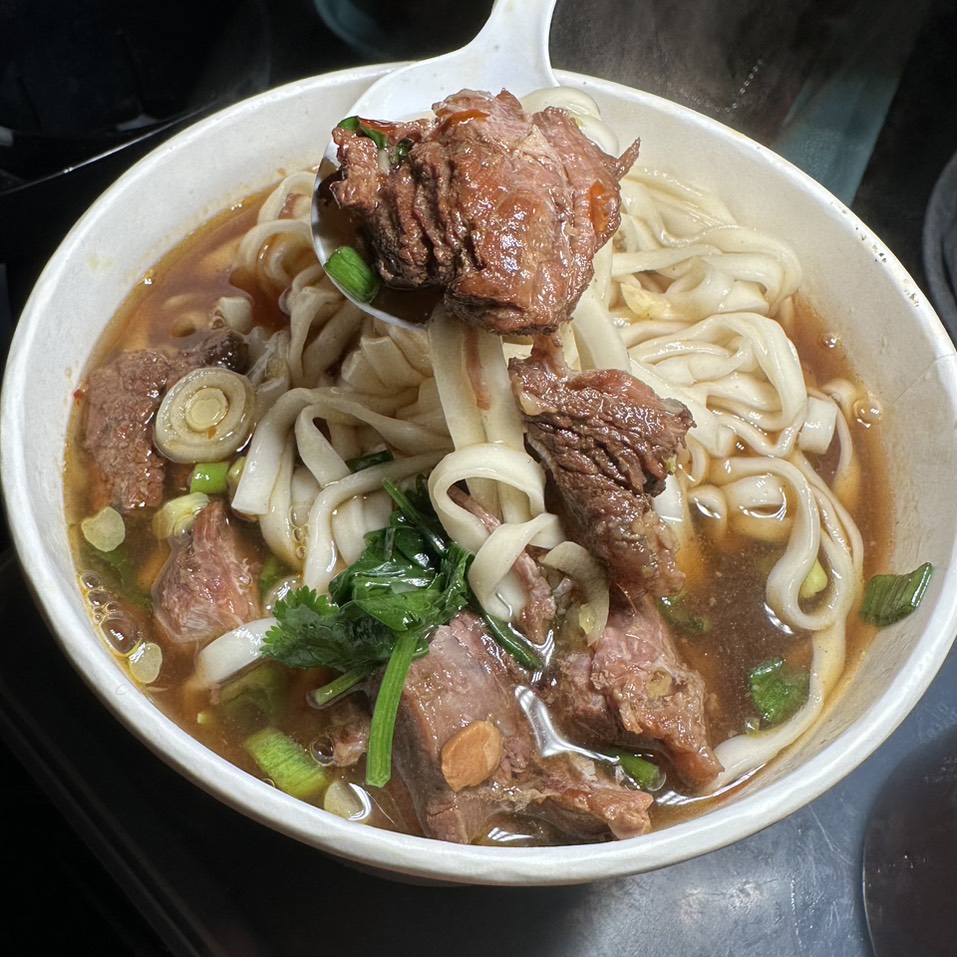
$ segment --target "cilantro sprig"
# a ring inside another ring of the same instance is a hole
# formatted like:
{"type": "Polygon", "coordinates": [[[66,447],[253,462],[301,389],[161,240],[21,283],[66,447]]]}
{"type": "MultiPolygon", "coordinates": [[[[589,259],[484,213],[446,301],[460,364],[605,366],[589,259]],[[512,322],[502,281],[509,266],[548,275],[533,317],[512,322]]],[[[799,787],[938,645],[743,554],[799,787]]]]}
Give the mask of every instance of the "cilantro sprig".
{"type": "MultiPolygon", "coordinates": [[[[471,554],[453,542],[446,542],[437,534],[438,522],[425,533],[414,525],[402,508],[396,507],[386,528],[365,535],[365,548],[358,560],[332,580],[327,595],[318,595],[313,589],[302,587],[278,602],[274,611],[277,622],[266,634],[262,653],[294,668],[328,667],[343,673],[331,683],[338,693],[356,685],[382,665],[386,665],[373,712],[367,760],[367,784],[382,787],[391,777],[392,738],[401,693],[412,659],[427,653],[429,639],[436,628],[448,622],[466,605],[469,595],[466,574],[471,554]]],[[[397,493],[418,519],[427,518],[428,495],[421,483],[411,498],[397,493]]],[[[332,700],[319,689],[316,700],[332,700]]]]}
{"type": "Polygon", "coordinates": [[[402,691],[412,660],[427,653],[432,634],[469,604],[484,620],[493,638],[525,667],[536,671],[542,664],[533,646],[514,627],[485,613],[465,577],[473,554],[447,538],[432,508],[425,483],[421,478],[413,488],[405,491],[386,481],[383,485],[395,504],[386,528],[366,534],[364,550],[357,560],[332,580],[327,595],[318,595],[312,588],[301,588],[277,602],[274,612],[277,623],[266,634],[261,653],[294,668],[326,667],[341,672],[335,679],[312,694],[314,703],[325,704],[350,690],[385,665],[373,711],[367,757],[366,783],[381,788],[390,780],[393,732],[402,691]]]}

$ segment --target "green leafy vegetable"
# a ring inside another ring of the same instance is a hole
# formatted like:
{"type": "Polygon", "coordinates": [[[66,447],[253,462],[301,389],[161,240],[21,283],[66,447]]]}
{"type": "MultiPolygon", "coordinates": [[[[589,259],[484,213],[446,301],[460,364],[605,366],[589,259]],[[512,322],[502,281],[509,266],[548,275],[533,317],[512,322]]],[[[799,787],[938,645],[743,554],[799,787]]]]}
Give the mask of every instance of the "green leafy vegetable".
{"type": "Polygon", "coordinates": [[[366,549],[355,562],[332,580],[327,596],[304,587],[278,600],[274,612],[277,622],[266,634],[261,653],[294,668],[326,667],[342,673],[312,695],[313,704],[325,704],[348,691],[382,665],[386,665],[373,712],[367,760],[367,783],[381,787],[389,780],[394,725],[404,683],[412,660],[427,652],[430,635],[468,604],[483,617],[493,637],[522,664],[535,671],[543,666],[532,644],[510,625],[483,612],[465,578],[473,555],[447,538],[431,506],[423,480],[407,492],[388,482],[382,483],[396,505],[385,528],[365,535],[366,549]]]}
{"type": "Polygon", "coordinates": [[[752,698],[765,724],[771,726],[779,724],[795,713],[807,700],[809,685],[809,676],[807,672],[790,666],[782,657],[776,657],[757,666],[749,673],[749,684],[752,698]]]}
{"type": "MultiPolygon", "coordinates": [[[[383,485],[405,520],[418,530],[434,554],[442,555],[452,545],[447,542],[442,528],[430,506],[427,494],[422,487],[417,490],[416,501],[388,481],[383,485]]],[[[542,662],[534,646],[509,623],[502,621],[486,612],[470,588],[466,584],[470,605],[482,618],[492,636],[498,644],[526,668],[534,671],[542,669],[542,662]]],[[[468,554],[469,562],[472,556],[468,554]]]]}
{"type": "Polygon", "coordinates": [[[696,613],[692,608],[686,592],[682,591],[675,595],[663,597],[657,600],[657,605],[666,621],[679,632],[688,636],[696,636],[704,634],[710,631],[712,627],[711,617],[696,613]]]}
{"type": "Polygon", "coordinates": [[[380,278],[372,266],[352,246],[341,246],[334,251],[323,266],[330,278],[354,300],[365,303],[371,302],[377,295],[381,285],[380,278]]]}
{"type": "Polygon", "coordinates": [[[392,453],[388,450],[381,450],[347,460],[346,463],[351,472],[355,473],[370,467],[392,461],[394,457],[392,453]]]}
{"type": "Polygon", "coordinates": [[[860,609],[860,615],[863,620],[878,627],[887,626],[911,614],[919,605],[926,591],[934,569],[930,563],[924,563],[909,574],[897,575],[890,574],[876,575],[868,582],[860,609]]]}
{"type": "Polygon", "coordinates": [[[374,709],[367,764],[369,783],[378,786],[388,782],[395,717],[408,668],[414,657],[426,653],[432,632],[455,616],[468,602],[468,588],[465,577],[471,554],[451,542],[439,556],[400,510],[394,509],[388,527],[365,535],[366,547],[356,562],[331,581],[328,595],[319,595],[312,589],[302,588],[278,601],[274,612],[278,623],[266,634],[262,653],[295,668],[327,667],[343,672],[342,676],[317,692],[313,700],[324,703],[345,692],[383,664],[387,664],[374,709]]]}

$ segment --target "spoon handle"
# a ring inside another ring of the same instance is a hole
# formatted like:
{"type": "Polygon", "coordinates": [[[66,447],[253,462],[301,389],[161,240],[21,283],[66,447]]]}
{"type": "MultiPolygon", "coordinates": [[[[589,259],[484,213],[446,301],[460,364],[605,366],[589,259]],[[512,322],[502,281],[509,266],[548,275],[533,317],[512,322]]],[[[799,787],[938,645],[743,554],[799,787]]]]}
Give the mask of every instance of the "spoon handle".
{"type": "Polygon", "coordinates": [[[519,97],[541,88],[558,85],[550,65],[548,43],[551,17],[556,0],[496,0],[485,26],[469,44],[451,52],[400,67],[386,74],[370,86],[353,107],[353,112],[363,116],[381,119],[400,119],[416,115],[442,97],[465,88],[497,94],[504,87],[519,97]]]}
{"type": "MultiPolygon", "coordinates": [[[[550,28],[556,0],[495,0],[486,23],[477,35],[461,52],[473,52],[501,65],[503,56],[510,54],[513,58],[508,61],[507,71],[510,83],[517,96],[545,86],[557,85],[550,62],[549,42],[550,28]]],[[[497,88],[487,91],[497,93],[497,88]]]]}

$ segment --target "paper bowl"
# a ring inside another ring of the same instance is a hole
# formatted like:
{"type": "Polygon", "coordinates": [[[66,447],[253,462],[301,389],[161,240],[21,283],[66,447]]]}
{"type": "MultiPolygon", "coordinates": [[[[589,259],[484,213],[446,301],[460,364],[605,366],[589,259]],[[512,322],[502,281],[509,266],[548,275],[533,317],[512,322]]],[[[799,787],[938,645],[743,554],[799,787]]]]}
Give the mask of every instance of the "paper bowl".
{"type": "Polygon", "coordinates": [[[92,346],[135,282],[185,235],[231,204],[318,160],[331,127],[382,68],[363,68],[295,82],[233,106],[181,133],[139,162],[96,202],[65,239],[38,281],[16,331],[3,383],[0,458],[9,524],[24,571],[52,631],[80,674],[113,713],[163,759],[226,805],[287,835],[355,864],[412,879],[511,885],[538,885],[582,882],[656,869],[739,840],[795,811],[839,781],[881,744],[916,703],[939,668],[957,630],[957,511],[950,501],[957,467],[957,359],[951,341],[921,292],[886,247],[847,208],[799,170],[741,135],[671,102],[603,81],[562,73],[562,82],[587,89],[624,142],[640,135],[643,162],[720,194],[741,222],[770,229],[792,242],[804,266],[806,296],[838,330],[861,377],[881,399],[891,463],[895,513],[892,570],[907,571],[928,560],[937,570],[919,611],[880,633],[841,696],[802,741],[733,797],[693,819],[636,839],[592,845],[545,848],[498,848],[453,845],[357,825],[295,800],[213,755],[163,715],[126,675],[91,624],[77,581],[64,520],[62,476],[68,416],[92,346]]]}

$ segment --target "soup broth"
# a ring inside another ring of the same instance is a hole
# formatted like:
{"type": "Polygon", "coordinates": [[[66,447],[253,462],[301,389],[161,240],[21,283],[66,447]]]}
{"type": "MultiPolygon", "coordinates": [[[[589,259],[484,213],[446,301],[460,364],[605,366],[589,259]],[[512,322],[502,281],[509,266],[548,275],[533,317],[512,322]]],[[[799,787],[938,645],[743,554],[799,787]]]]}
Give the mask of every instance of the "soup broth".
{"type": "MultiPolygon", "coordinates": [[[[109,504],[83,439],[83,394],[79,394],[66,465],[67,509],[73,536],[76,564],[94,616],[120,663],[138,677],[153,701],[176,723],[211,749],[251,774],[264,776],[247,743],[263,720],[252,696],[238,693],[254,672],[260,693],[277,699],[269,722],[329,769],[325,789],[311,800],[350,818],[411,833],[422,833],[405,783],[397,775],[383,788],[367,786],[363,759],[349,768],[329,764],[345,711],[341,708],[317,708],[309,703],[309,693],[337,676],[327,669],[291,669],[270,660],[213,689],[194,680],[195,659],[202,644],[165,641],[150,620],[156,579],[170,556],[170,541],[157,538],[153,526],[156,507],[134,509],[124,515],[126,538],[114,552],[97,551],[81,533],[80,522],[109,504]],[[138,662],[146,644],[161,646],[161,662],[145,683],[138,662]]],[[[767,577],[785,548],[783,541],[762,542],[731,527],[719,537],[701,507],[692,517],[694,537],[677,552],[687,583],[680,601],[660,605],[682,658],[705,679],[707,712],[713,744],[755,730],[761,724],[748,681],[757,664],[779,659],[799,673],[811,668],[813,636],[808,630],[787,625],[768,607],[767,577]]],[[[265,240],[252,265],[241,253],[242,240],[254,229],[267,193],[229,209],[168,254],[133,291],[97,347],[92,366],[102,365],[121,353],[154,348],[173,355],[201,340],[225,298],[249,303],[254,327],[267,337],[287,325],[286,278],[308,269],[308,253],[286,250],[283,270],[265,268],[281,239],[265,240]]],[[[889,497],[884,478],[879,421],[867,415],[867,402],[849,423],[857,458],[853,491],[847,503],[865,541],[865,577],[880,568],[890,546],[889,497]]],[[[854,383],[854,393],[866,396],[828,323],[797,297],[790,298],[782,322],[800,354],[805,379],[812,390],[836,380],[854,383]]],[[[655,826],[665,826],[729,792],[704,797],[676,773],[667,754],[650,742],[639,753],[659,764],[667,779],[650,811],[655,826]]],[[[533,815],[495,817],[485,840],[508,845],[562,841],[563,835],[533,815]]],[[[238,516],[234,525],[266,576],[275,565],[274,579],[295,571],[269,547],[254,517],[238,516]]],[[[191,465],[171,464],[165,472],[163,501],[189,494],[191,465]]],[[[847,630],[848,670],[865,650],[873,632],[850,615],[847,630]]],[[[825,454],[811,455],[818,473],[829,482],[838,468],[836,441],[825,454]]],[[[277,218],[291,220],[308,197],[291,192],[277,218]]],[[[566,635],[560,622],[553,630],[555,644],[581,642],[581,635],[566,635]]],[[[331,381],[350,372],[339,359],[327,371],[331,381]]],[[[547,666],[538,680],[546,686],[554,677],[547,666]]],[[[264,597],[273,584],[262,580],[264,597]]],[[[352,696],[362,708],[363,693],[352,696]]]]}

